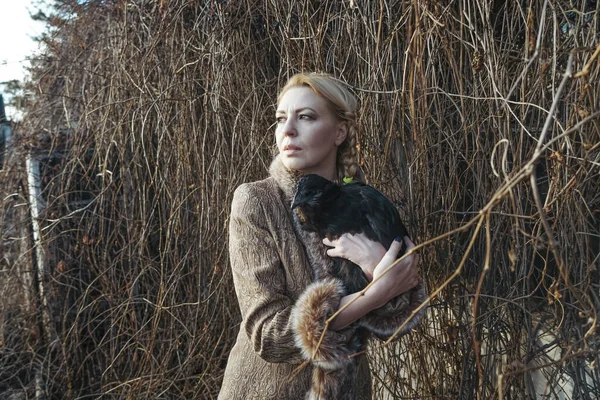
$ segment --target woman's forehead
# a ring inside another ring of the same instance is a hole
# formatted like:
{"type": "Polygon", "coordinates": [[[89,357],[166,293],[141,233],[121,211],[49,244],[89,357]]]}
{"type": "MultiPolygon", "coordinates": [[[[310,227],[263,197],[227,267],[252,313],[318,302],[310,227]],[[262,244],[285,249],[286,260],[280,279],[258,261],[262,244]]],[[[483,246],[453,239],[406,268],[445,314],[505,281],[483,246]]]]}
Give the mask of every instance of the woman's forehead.
{"type": "Polygon", "coordinates": [[[294,87],[289,89],[283,94],[277,107],[277,112],[293,112],[308,108],[318,111],[323,109],[327,109],[327,101],[317,94],[309,87],[299,86],[301,87],[294,87]]]}

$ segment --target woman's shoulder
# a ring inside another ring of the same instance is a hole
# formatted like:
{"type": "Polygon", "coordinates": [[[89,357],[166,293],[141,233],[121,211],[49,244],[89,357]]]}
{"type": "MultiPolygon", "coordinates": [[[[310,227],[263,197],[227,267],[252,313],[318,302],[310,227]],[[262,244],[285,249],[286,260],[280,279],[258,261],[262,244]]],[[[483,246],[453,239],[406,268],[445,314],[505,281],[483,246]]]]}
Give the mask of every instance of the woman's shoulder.
{"type": "Polygon", "coordinates": [[[266,206],[272,206],[277,202],[278,194],[278,187],[275,181],[271,176],[262,180],[242,184],[236,188],[233,195],[232,206],[232,213],[240,212],[244,213],[262,208],[266,206]]]}
{"type": "Polygon", "coordinates": [[[267,177],[267,178],[257,181],[240,184],[234,191],[234,201],[237,199],[252,199],[259,200],[267,198],[271,198],[277,195],[277,191],[278,187],[275,181],[272,177],[267,177]]]}

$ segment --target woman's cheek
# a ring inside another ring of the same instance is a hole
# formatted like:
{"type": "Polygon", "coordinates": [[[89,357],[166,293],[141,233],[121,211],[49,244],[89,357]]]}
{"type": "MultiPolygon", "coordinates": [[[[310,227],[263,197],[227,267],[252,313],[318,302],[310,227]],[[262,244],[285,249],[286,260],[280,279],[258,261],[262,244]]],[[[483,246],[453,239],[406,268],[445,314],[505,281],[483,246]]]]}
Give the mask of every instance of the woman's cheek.
{"type": "Polygon", "coordinates": [[[282,140],[282,136],[279,132],[279,129],[277,129],[275,133],[276,145],[279,152],[283,151],[282,150],[281,146],[282,140]]]}

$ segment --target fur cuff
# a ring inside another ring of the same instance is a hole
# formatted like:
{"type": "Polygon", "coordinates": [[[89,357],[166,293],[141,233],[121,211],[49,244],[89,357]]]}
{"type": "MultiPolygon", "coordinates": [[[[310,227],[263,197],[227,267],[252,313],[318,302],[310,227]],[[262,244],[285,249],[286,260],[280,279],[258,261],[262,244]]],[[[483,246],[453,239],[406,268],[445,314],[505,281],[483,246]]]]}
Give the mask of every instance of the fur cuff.
{"type": "MultiPolygon", "coordinates": [[[[390,336],[410,317],[411,313],[425,301],[428,297],[423,284],[421,281],[419,284],[408,292],[398,296],[389,301],[386,305],[367,314],[358,321],[358,325],[365,328],[376,335],[381,338],[386,338],[390,336]]],[[[418,324],[425,314],[427,307],[424,307],[409,321],[397,335],[399,337],[407,333],[418,324]]]]}
{"type": "Polygon", "coordinates": [[[318,343],[325,328],[326,320],[338,310],[341,297],[345,295],[345,291],[342,281],[335,279],[328,279],[311,283],[296,302],[291,314],[296,344],[301,350],[304,358],[325,371],[335,371],[347,365],[353,361],[348,357],[355,353],[360,346],[354,328],[349,327],[339,331],[327,330],[320,344],[318,343]]]}

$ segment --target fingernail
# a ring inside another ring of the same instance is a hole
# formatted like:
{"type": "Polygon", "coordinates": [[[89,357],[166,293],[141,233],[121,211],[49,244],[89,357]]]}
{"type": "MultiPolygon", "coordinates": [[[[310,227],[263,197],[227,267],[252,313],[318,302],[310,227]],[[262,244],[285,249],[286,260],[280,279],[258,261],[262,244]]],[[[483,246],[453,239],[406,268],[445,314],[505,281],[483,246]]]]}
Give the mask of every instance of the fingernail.
{"type": "Polygon", "coordinates": [[[398,242],[402,242],[402,238],[399,236],[394,239],[394,240],[398,242]]]}

